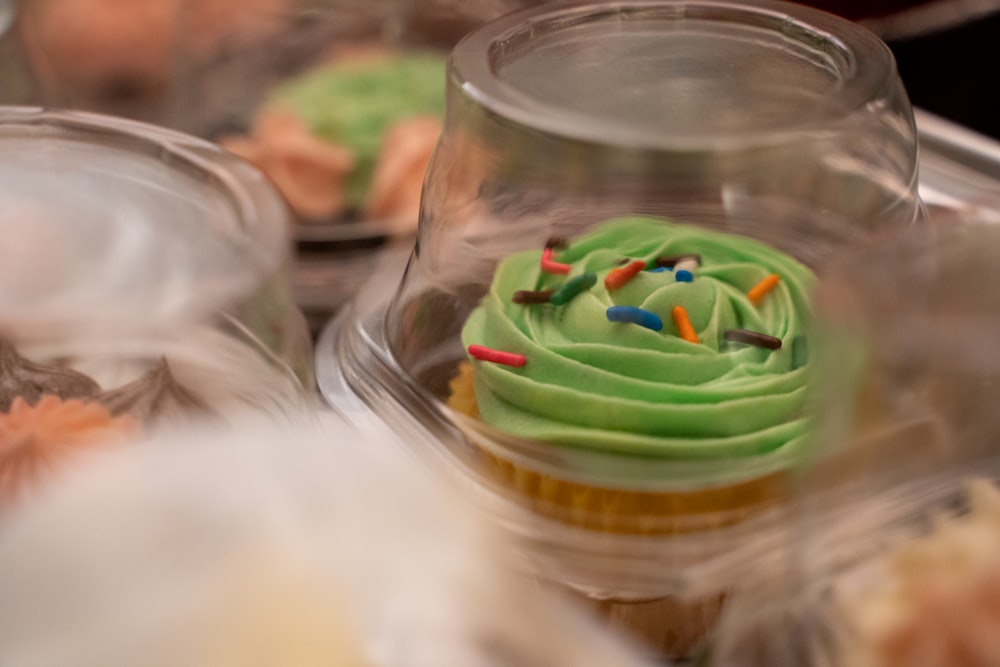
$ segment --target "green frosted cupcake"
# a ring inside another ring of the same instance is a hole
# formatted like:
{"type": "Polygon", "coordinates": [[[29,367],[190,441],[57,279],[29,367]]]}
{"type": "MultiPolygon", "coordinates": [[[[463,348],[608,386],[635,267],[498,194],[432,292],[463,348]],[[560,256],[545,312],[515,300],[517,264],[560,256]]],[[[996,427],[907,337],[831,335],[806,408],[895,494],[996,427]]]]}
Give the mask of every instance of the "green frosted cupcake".
{"type": "Polygon", "coordinates": [[[444,111],[445,57],[431,52],[397,52],[359,49],[342,55],[278,87],[257,115],[249,135],[220,138],[221,145],[249,160],[267,174],[303,220],[324,222],[339,217],[397,221],[404,224],[416,224],[422,180],[438,137],[444,111]]]}
{"type": "Polygon", "coordinates": [[[463,343],[525,355],[523,367],[475,361],[475,398],[482,420],[510,434],[566,446],[591,448],[638,456],[675,459],[741,459],[796,448],[808,427],[802,414],[806,371],[800,359],[808,314],[807,298],[814,274],[796,260],[755,240],[641,217],[613,220],[551,255],[568,273],[554,273],[543,269],[540,249],[508,257],[498,268],[489,293],[470,316],[462,332],[463,343]],[[562,305],[518,303],[517,293],[553,291],[587,273],[595,276],[594,284],[562,305]],[[681,307],[698,342],[682,338],[675,313],[681,307]],[[618,286],[614,275],[625,271],[635,273],[618,286]],[[656,264],[672,264],[687,257],[691,260],[674,268],[656,264]],[[628,269],[633,262],[643,262],[643,270],[628,269]]]}

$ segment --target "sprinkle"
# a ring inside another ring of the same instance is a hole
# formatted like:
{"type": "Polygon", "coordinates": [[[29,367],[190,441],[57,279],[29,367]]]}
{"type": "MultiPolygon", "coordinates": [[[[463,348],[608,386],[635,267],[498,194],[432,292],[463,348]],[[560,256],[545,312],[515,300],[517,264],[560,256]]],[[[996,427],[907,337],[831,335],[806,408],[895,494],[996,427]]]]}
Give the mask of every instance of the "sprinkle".
{"type": "Polygon", "coordinates": [[[469,355],[476,359],[514,367],[521,367],[525,365],[527,360],[525,356],[520,354],[501,351],[478,345],[470,345],[468,348],[469,355]]]}
{"type": "Polygon", "coordinates": [[[627,264],[632,260],[628,257],[624,257],[617,261],[617,265],[619,266],[623,266],[627,264]]]}
{"type": "Polygon", "coordinates": [[[612,306],[607,309],[606,314],[608,320],[614,322],[619,322],[632,323],[656,331],[660,331],[663,327],[663,323],[660,317],[653,312],[632,306],[612,306]]]}
{"type": "Polygon", "coordinates": [[[805,366],[808,362],[809,354],[807,338],[803,335],[799,335],[792,339],[792,366],[793,370],[805,366]]]}
{"type": "Polygon", "coordinates": [[[770,350],[778,350],[782,345],[782,341],[778,338],[758,332],[742,329],[729,329],[724,332],[724,336],[725,340],[735,342],[748,344],[770,350]]]}
{"type": "Polygon", "coordinates": [[[518,290],[513,295],[512,301],[517,304],[546,304],[550,302],[550,298],[555,290],[518,290]]]}
{"type": "Polygon", "coordinates": [[[700,256],[688,256],[680,259],[674,266],[675,271],[685,270],[693,272],[695,269],[699,268],[701,264],[700,260],[700,256]]]}
{"type": "Polygon", "coordinates": [[[695,261],[700,265],[701,263],[701,254],[684,254],[682,255],[657,257],[655,261],[655,266],[660,267],[674,268],[677,263],[685,259],[691,259],[695,261]]]}
{"type": "Polygon", "coordinates": [[[545,248],[542,253],[541,262],[541,269],[546,272],[557,274],[568,274],[572,268],[569,264],[565,264],[556,262],[552,259],[553,252],[552,248],[545,248]]]}
{"type": "Polygon", "coordinates": [[[678,260],[674,267],[676,282],[693,282],[694,270],[700,267],[700,256],[686,256],[678,260]]]}
{"type": "Polygon", "coordinates": [[[646,266],[645,262],[641,260],[631,262],[628,266],[610,271],[605,278],[604,283],[607,290],[615,290],[621,288],[635,277],[639,273],[644,270],[646,266]]]}
{"type": "Polygon", "coordinates": [[[597,279],[596,274],[587,272],[577,276],[569,280],[557,289],[550,297],[550,303],[557,305],[563,305],[567,303],[579,294],[589,289],[596,283],[597,279]]]}
{"type": "Polygon", "coordinates": [[[779,283],[780,277],[776,274],[770,274],[759,282],[752,288],[748,291],[747,296],[750,301],[755,304],[759,304],[762,299],[779,283]]]}
{"type": "Polygon", "coordinates": [[[700,343],[697,335],[691,323],[686,309],[682,306],[675,306],[672,311],[672,316],[680,337],[684,340],[693,343],[700,343]]]}
{"type": "Polygon", "coordinates": [[[568,247],[568,244],[565,238],[559,237],[550,237],[546,242],[544,247],[548,249],[562,249],[568,247]]]}
{"type": "Polygon", "coordinates": [[[671,270],[670,268],[665,266],[660,266],[662,267],[657,267],[650,270],[649,272],[652,273],[661,273],[666,272],[671,270]]]}

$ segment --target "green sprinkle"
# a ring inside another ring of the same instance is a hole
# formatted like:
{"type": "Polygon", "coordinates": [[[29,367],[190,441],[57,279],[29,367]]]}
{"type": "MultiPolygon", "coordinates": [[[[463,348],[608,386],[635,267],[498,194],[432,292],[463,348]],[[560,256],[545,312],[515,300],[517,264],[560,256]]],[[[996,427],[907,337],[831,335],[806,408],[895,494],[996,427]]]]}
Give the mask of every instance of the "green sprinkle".
{"type": "Polygon", "coordinates": [[[556,290],[550,298],[550,302],[555,305],[564,305],[581,293],[589,289],[595,285],[597,280],[596,274],[587,272],[575,277],[569,280],[556,290]]]}

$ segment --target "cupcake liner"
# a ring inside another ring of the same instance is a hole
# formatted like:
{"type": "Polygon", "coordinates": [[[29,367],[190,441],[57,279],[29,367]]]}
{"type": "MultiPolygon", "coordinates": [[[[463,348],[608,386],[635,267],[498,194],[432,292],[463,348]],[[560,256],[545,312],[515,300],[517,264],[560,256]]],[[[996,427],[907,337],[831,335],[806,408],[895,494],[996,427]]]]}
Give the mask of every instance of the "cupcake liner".
{"type": "Polygon", "coordinates": [[[608,625],[640,638],[666,655],[676,657],[695,656],[703,647],[703,642],[718,622],[724,602],[724,595],[719,595],[690,601],[669,596],[651,600],[636,601],[608,599],[601,600],[580,596],[585,602],[585,606],[594,610],[607,620],[608,625]]]}
{"type": "MultiPolygon", "coordinates": [[[[483,472],[518,501],[536,514],[597,533],[660,536],[705,533],[731,526],[780,503],[788,496],[788,479],[785,472],[773,473],[738,483],[688,491],[644,491],[607,488],[561,479],[535,471],[501,456],[486,447],[480,438],[466,431],[467,439],[482,451],[483,472]]],[[[639,638],[666,657],[679,658],[695,655],[717,623],[726,593],[692,599],[668,596],[639,600],[600,598],[572,589],[571,594],[601,615],[609,624],[639,638]]],[[[469,361],[459,363],[457,376],[451,379],[448,406],[459,414],[479,420],[474,388],[475,370],[469,361]]]]}
{"type": "MultiPolygon", "coordinates": [[[[646,491],[601,487],[558,478],[529,469],[486,449],[483,458],[487,464],[485,472],[535,513],[572,525],[605,532],[644,535],[674,535],[709,531],[733,525],[781,502],[787,495],[787,476],[781,471],[742,482],[688,491],[646,491]]],[[[450,383],[449,407],[463,415],[478,419],[474,390],[474,367],[468,361],[459,363],[459,373],[450,383]]]]}

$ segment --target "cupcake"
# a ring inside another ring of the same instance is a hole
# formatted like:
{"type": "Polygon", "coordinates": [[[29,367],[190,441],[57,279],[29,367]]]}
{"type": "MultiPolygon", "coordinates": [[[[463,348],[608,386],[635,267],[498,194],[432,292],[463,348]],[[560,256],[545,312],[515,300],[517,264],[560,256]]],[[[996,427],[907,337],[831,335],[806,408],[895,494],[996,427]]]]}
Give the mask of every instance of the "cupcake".
{"type": "Polygon", "coordinates": [[[957,516],[940,516],[928,534],[902,542],[833,587],[834,604],[847,629],[840,665],[855,667],[974,667],[1000,664],[1000,559],[1000,491],[990,482],[978,480],[968,485],[968,513],[957,516]]]}
{"type": "MultiPolygon", "coordinates": [[[[451,383],[450,406],[471,440],[481,447],[500,486],[533,511],[569,524],[602,532],[666,536],[707,532],[737,523],[785,499],[788,469],[807,436],[808,421],[805,415],[807,297],[814,278],[812,272],[796,260],[756,240],[650,218],[622,218],[608,221],[574,240],[551,240],[545,249],[517,253],[499,263],[489,291],[465,323],[461,335],[469,357],[451,383]],[[503,442],[508,437],[537,443],[541,458],[559,459],[563,465],[562,475],[525,461],[503,442]],[[627,478],[612,469],[622,465],[658,466],[664,475],[627,478]],[[607,471],[589,455],[606,455],[607,471]]],[[[711,625],[720,605],[720,596],[688,603],[667,597],[638,603],[603,601],[598,605],[674,655],[689,655],[711,625]]]]}
{"type": "Polygon", "coordinates": [[[33,362],[18,353],[11,341],[0,338],[0,512],[18,502],[66,464],[87,453],[132,444],[145,432],[194,420],[215,420],[217,414],[204,400],[178,383],[165,358],[143,375],[124,385],[105,391],[90,377],[73,369],[33,362]]]}
{"type": "Polygon", "coordinates": [[[228,49],[271,38],[283,25],[291,9],[289,0],[200,0],[194,3],[184,3],[177,0],[40,0],[24,7],[21,27],[24,44],[39,82],[59,99],[75,107],[107,107],[126,102],[155,101],[174,91],[179,79],[178,59],[180,55],[192,64],[207,61],[228,49]]]}
{"type": "Polygon", "coordinates": [[[260,167],[276,184],[302,219],[320,221],[355,213],[371,220],[391,220],[411,225],[416,223],[423,177],[440,131],[444,107],[444,59],[435,53],[397,53],[379,49],[357,49],[336,55],[333,61],[279,87],[257,115],[248,136],[221,137],[220,144],[260,167]]]}
{"type": "MultiPolygon", "coordinates": [[[[822,517],[824,529],[811,538],[817,543],[806,553],[802,543],[792,545],[793,561],[759,552],[759,562],[780,566],[759,568],[755,592],[743,595],[730,609],[705,664],[715,667],[983,667],[1000,664],[1000,610],[1000,492],[992,481],[973,479],[959,489],[956,477],[943,480],[922,480],[920,489],[854,498],[854,502],[822,517]],[[927,496],[938,496],[929,505],[927,496]]],[[[824,509],[837,503],[836,499],[823,498],[824,509]]]]}
{"type": "MultiPolygon", "coordinates": [[[[653,219],[614,219],[566,245],[512,255],[499,265],[489,292],[467,320],[461,335],[470,357],[452,384],[451,407],[513,436],[550,443],[553,447],[589,449],[631,457],[685,461],[724,461],[733,466],[762,457],[792,457],[807,433],[804,404],[807,294],[813,279],[811,271],[795,260],[757,241],[653,219]]],[[[741,509],[771,497],[779,488],[778,475],[739,484],[669,493],[614,493],[540,478],[520,489],[547,510],[584,504],[604,522],[609,511],[617,517],[610,529],[631,532],[673,532],[699,529],[683,521],[688,515],[741,509]],[[644,526],[641,518],[667,519],[644,526]]],[[[512,465],[511,483],[524,474],[512,465]]]]}

